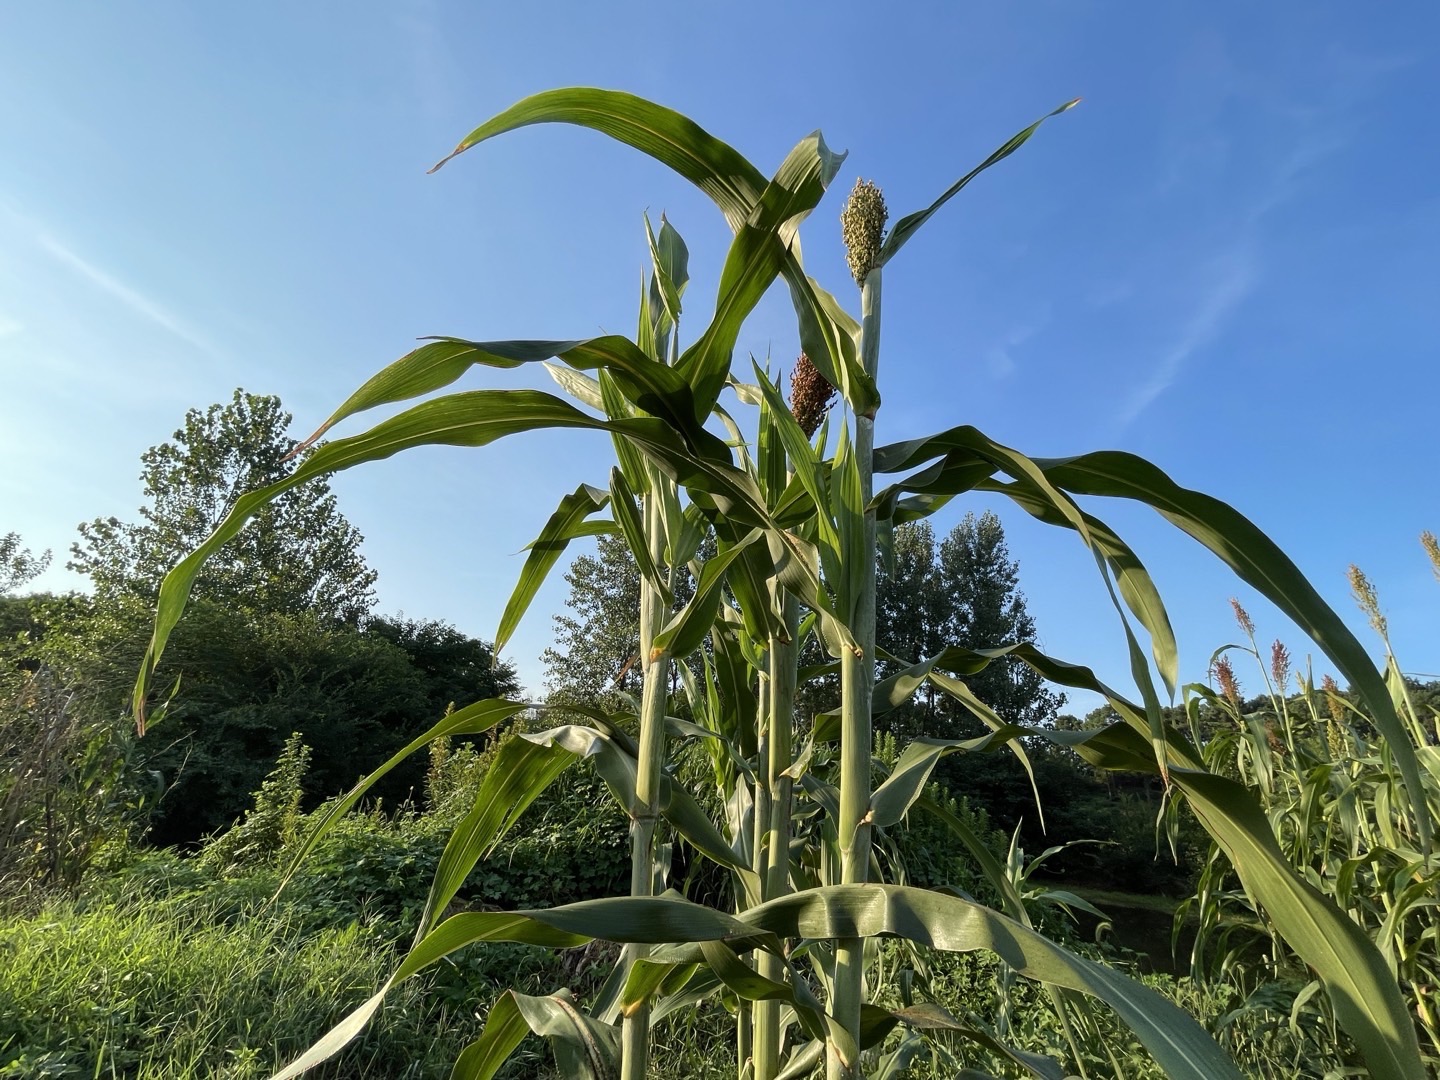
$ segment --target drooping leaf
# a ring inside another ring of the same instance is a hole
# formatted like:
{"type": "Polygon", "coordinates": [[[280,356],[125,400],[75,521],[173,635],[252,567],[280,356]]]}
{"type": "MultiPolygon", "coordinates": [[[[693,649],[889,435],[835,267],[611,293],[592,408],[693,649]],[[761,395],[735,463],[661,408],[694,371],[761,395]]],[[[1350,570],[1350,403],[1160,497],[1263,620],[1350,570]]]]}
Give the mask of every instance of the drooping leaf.
{"type": "Polygon", "coordinates": [[[1147,504],[1221,558],[1237,575],[1264,595],[1306,632],[1326,653],[1364,699],[1403,776],[1425,849],[1430,849],[1431,821],[1414,747],[1378,671],[1359,642],[1288,557],[1260,529],[1228,504],[1202,493],[1181,487],[1159,468],[1129,453],[1109,451],[1068,458],[1037,461],[1057,485],[1079,494],[1123,498],[1147,504]]]}
{"type": "MultiPolygon", "coordinates": [[[[1152,579],[1137,555],[1106,523],[1087,513],[1084,517],[1092,540],[1108,562],[1121,596],[1151,637],[1153,658],[1169,693],[1173,698],[1178,682],[1178,648],[1167,612],[1152,579]]],[[[1048,524],[1070,528],[1069,523],[1047,500],[1036,496],[1032,488],[1019,480],[1008,484],[988,478],[976,486],[981,490],[998,492],[1006,495],[1037,518],[1048,524]]]]}
{"type": "Polygon", "coordinates": [[[585,519],[605,507],[610,499],[609,493],[582,483],[573,493],[565,496],[531,545],[517,584],[505,608],[496,634],[493,651],[497,657],[519,624],[540,586],[571,540],[591,533],[584,531],[585,519]]]}
{"type": "Polygon", "coordinates": [[[579,341],[527,340],[476,342],[447,336],[434,339],[384,368],[359,388],[301,446],[305,448],[340,421],[375,406],[407,400],[449,386],[474,365],[508,368],[558,359],[577,371],[608,371],[629,400],[649,414],[664,418],[696,446],[708,439],[695,422],[695,410],[689,385],[672,369],[649,358],[631,341],[615,334],[579,341]]]}
{"type": "MultiPolygon", "coordinates": [[[[473,130],[436,169],[453,157],[494,136],[524,126],[543,123],[566,123],[597,130],[662,162],[702,190],[715,202],[736,234],[766,211],[768,186],[762,173],[738,152],[677,112],[630,94],[590,88],[570,88],[545,92],[525,99],[473,130]]],[[[781,271],[790,287],[799,320],[802,348],[859,413],[872,416],[880,400],[874,384],[857,361],[852,340],[847,356],[842,332],[836,331],[836,320],[825,313],[826,294],[806,276],[800,263],[798,241],[780,240],[785,250],[781,271]]],[[[816,176],[830,182],[841,158],[828,152],[818,157],[821,171],[816,176]]],[[[783,167],[776,179],[782,189],[792,193],[798,189],[783,167]]]]}
{"type": "MultiPolygon", "coordinates": [[[[1040,463],[986,436],[973,426],[963,425],[934,436],[877,449],[874,460],[877,471],[895,471],[899,468],[909,468],[938,456],[943,458],[941,470],[927,469],[921,473],[929,485],[950,471],[967,486],[980,483],[972,469],[978,466],[1005,472],[1018,482],[1017,492],[1032,503],[1043,504],[1066,525],[1076,531],[1091,551],[1126,636],[1132,674],[1141,692],[1156,762],[1164,778],[1168,758],[1164,746],[1164,723],[1149,666],[1112,577],[1113,533],[1105,526],[1098,536],[1090,529],[1091,520],[1065,491],[1051,481],[1040,463]]],[[[1157,652],[1168,670],[1174,666],[1165,641],[1157,645],[1157,652]]],[[[1169,632],[1168,618],[1156,623],[1161,634],[1169,632]]],[[[1119,564],[1135,577],[1134,567],[1122,559],[1119,564]]],[[[1146,618],[1154,613],[1141,606],[1146,618]]]]}
{"type": "Polygon", "coordinates": [[[379,780],[417,751],[430,745],[434,740],[460,735],[480,734],[531,707],[527,703],[493,699],[476,703],[453,712],[397,752],[382,765],[357,783],[349,792],[339,799],[324,805],[316,814],[310,829],[293,855],[281,887],[316,846],[379,780]]]}
{"type": "Polygon", "coordinates": [[[616,1080],[620,1071],[620,1031],[614,1027],[586,1015],[567,992],[540,998],[512,992],[511,996],[531,1031],[548,1039],[561,1074],[569,1080],[616,1080]]]}
{"type": "Polygon", "coordinates": [[[567,123],[594,129],[656,158],[700,188],[714,200],[736,230],[747,219],[766,183],[762,174],[740,154],[679,113],[628,93],[592,88],[564,88],[533,95],[508,108],[471,132],[432,172],[456,156],[494,136],[529,125],[545,123],[567,123]]]}
{"type": "Polygon", "coordinates": [[[742,920],[779,937],[824,938],[894,934],[933,948],[949,951],[991,950],[1022,976],[1093,995],[1112,1007],[1170,1077],[1200,1080],[1241,1076],[1233,1064],[1189,1015],[1153,991],[1107,967],[1076,956],[1027,927],[971,901],[925,890],[883,885],[846,885],[815,889],[774,900],[742,914],[742,920]]]}
{"type": "Polygon", "coordinates": [[[668,653],[678,658],[686,657],[695,651],[711,631],[721,602],[728,568],[745,549],[761,537],[759,530],[753,530],[745,538],[703,563],[692,598],[656,635],[652,644],[652,663],[657,654],[668,653]]]}

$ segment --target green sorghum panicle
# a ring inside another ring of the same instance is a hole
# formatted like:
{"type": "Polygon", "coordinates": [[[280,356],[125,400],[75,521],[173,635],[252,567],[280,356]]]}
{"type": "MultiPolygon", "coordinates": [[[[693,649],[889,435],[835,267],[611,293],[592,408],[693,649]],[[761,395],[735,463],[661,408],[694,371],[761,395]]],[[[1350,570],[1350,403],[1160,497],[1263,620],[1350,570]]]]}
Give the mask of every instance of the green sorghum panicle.
{"type": "Polygon", "coordinates": [[[881,191],[873,182],[858,179],[841,214],[842,234],[847,250],[847,262],[857,285],[863,285],[866,276],[879,265],[880,254],[888,212],[881,191]]]}

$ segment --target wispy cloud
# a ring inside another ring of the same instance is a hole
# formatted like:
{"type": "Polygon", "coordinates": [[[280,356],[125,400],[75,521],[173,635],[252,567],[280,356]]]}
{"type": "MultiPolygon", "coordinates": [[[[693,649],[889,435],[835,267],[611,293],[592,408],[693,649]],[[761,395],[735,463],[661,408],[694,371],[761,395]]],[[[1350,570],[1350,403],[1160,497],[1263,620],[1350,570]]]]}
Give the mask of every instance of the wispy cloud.
{"type": "Polygon", "coordinates": [[[1014,351],[1043,330],[1050,320],[1049,309],[1041,311],[1038,317],[1014,327],[988,348],[985,355],[985,361],[992,376],[998,379],[1009,377],[1016,371],[1017,366],[1014,351]]]}
{"type": "Polygon", "coordinates": [[[1119,427],[1127,427],[1174,384],[1191,358],[1219,336],[1242,303],[1256,289],[1259,278],[1259,262],[1252,246],[1244,243],[1215,261],[1207,269],[1208,284],[1199,292],[1200,299],[1176,340],[1160,355],[1146,381],[1133,392],[1123,405],[1118,418],[1119,427]]]}
{"type": "Polygon", "coordinates": [[[106,293],[118,300],[136,314],[156,324],[187,343],[211,355],[217,355],[217,349],[161,303],[133,288],[42,231],[35,235],[35,243],[49,255],[106,293]]]}
{"type": "Polygon", "coordinates": [[[0,313],[0,339],[20,332],[23,328],[23,324],[17,320],[0,313]]]}

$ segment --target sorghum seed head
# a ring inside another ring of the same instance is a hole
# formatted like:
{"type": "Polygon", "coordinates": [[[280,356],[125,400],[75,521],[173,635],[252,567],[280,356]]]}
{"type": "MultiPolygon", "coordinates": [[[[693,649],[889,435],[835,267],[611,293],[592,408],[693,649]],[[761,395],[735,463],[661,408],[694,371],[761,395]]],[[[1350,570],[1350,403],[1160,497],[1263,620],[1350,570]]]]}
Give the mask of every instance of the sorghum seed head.
{"type": "Polygon", "coordinates": [[[1360,609],[1368,616],[1371,625],[1382,637],[1387,634],[1388,622],[1381,612],[1376,591],[1362,570],[1355,564],[1350,565],[1348,575],[1353,595],[1360,609]]]}
{"type": "Polygon", "coordinates": [[[1292,662],[1285,645],[1278,639],[1272,644],[1271,655],[1271,671],[1277,688],[1280,693],[1284,695],[1289,679],[1292,662]]]}
{"type": "Polygon", "coordinates": [[[1344,714],[1344,710],[1338,686],[1333,677],[1327,674],[1322,678],[1322,689],[1326,696],[1327,707],[1333,721],[1337,723],[1341,722],[1344,714]]]}
{"type": "Polygon", "coordinates": [[[1223,694],[1236,708],[1240,709],[1240,688],[1228,656],[1222,655],[1215,660],[1213,666],[1213,675],[1223,694]]]}
{"type": "Polygon", "coordinates": [[[1255,630],[1254,624],[1250,617],[1237,598],[1231,597],[1230,602],[1233,609],[1237,622],[1242,630],[1248,635],[1253,637],[1255,630]]]}
{"type": "Polygon", "coordinates": [[[863,285],[865,278],[878,264],[888,213],[881,190],[872,182],[858,179],[841,214],[842,234],[847,250],[848,265],[858,285],[863,285]]]}
{"type": "Polygon", "coordinates": [[[1421,533],[1421,541],[1432,564],[1433,570],[1438,580],[1440,578],[1440,543],[1434,534],[1427,530],[1421,533]]]}
{"type": "Polygon", "coordinates": [[[1338,761],[1348,757],[1345,736],[1340,723],[1332,718],[1327,724],[1327,744],[1332,760],[1338,761]]]}
{"type": "Polygon", "coordinates": [[[790,389],[790,406],[792,414],[807,437],[814,437],[836,392],[834,388],[805,353],[801,353],[791,376],[790,389]]]}

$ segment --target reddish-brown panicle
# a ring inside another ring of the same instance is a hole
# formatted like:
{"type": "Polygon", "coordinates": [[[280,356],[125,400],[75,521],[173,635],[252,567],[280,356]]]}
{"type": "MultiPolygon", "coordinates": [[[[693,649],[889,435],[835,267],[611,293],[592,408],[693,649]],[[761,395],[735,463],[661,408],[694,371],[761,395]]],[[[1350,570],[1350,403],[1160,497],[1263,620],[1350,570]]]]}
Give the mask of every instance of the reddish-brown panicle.
{"type": "Polygon", "coordinates": [[[1221,655],[1213,662],[1212,673],[1224,696],[1238,709],[1240,708],[1240,688],[1228,656],[1221,655]]]}
{"type": "Polygon", "coordinates": [[[1278,638],[1273,644],[1271,650],[1271,671],[1278,693],[1285,694],[1292,665],[1291,658],[1284,644],[1278,638]]]}
{"type": "Polygon", "coordinates": [[[813,437],[823,420],[836,391],[805,353],[801,353],[791,376],[790,391],[790,406],[792,414],[807,437],[813,437]]]}

